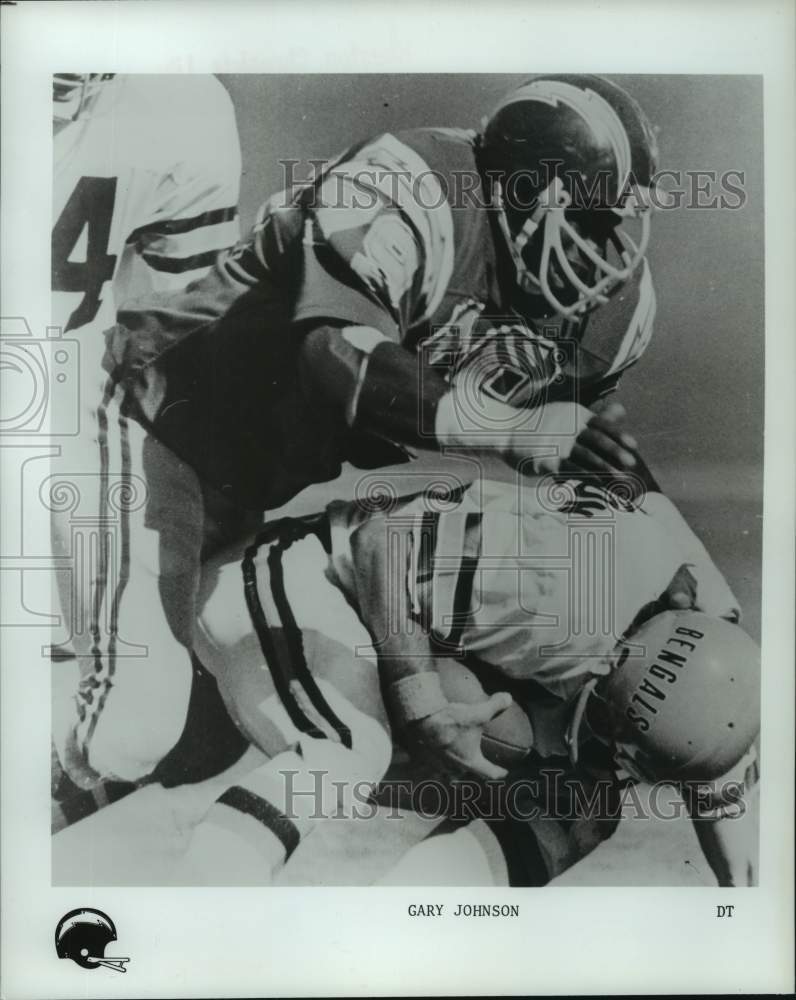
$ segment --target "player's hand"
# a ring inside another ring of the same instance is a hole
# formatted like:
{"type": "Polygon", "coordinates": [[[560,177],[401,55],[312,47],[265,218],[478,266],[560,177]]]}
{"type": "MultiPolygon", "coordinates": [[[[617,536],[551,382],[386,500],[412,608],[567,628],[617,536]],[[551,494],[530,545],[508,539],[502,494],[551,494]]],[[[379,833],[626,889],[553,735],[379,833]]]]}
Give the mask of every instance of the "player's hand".
{"type": "Polygon", "coordinates": [[[474,704],[452,703],[424,718],[410,723],[406,726],[405,735],[409,749],[422,755],[431,757],[457,777],[469,772],[486,779],[499,779],[505,777],[507,771],[487,760],[482,753],[481,742],[484,726],[513,703],[511,696],[506,692],[493,694],[488,700],[474,704]]]}
{"type": "Polygon", "coordinates": [[[632,471],[636,468],[636,453],[638,446],[636,439],[625,430],[626,412],[621,404],[612,400],[607,406],[591,416],[585,428],[580,432],[570,453],[563,465],[562,471],[573,472],[601,472],[611,474],[632,471]]]}
{"type": "Polygon", "coordinates": [[[654,616],[669,610],[700,610],[697,601],[697,581],[687,564],[682,564],[675,573],[667,587],[658,598],[645,604],[638,612],[629,630],[631,634],[654,616]]]}
{"type": "Polygon", "coordinates": [[[561,465],[561,472],[566,475],[588,474],[601,476],[613,484],[625,483],[624,496],[636,499],[644,493],[660,491],[659,485],[639,452],[637,440],[626,430],[626,411],[619,402],[612,400],[595,408],[595,412],[577,438],[568,458],[561,465]]]}

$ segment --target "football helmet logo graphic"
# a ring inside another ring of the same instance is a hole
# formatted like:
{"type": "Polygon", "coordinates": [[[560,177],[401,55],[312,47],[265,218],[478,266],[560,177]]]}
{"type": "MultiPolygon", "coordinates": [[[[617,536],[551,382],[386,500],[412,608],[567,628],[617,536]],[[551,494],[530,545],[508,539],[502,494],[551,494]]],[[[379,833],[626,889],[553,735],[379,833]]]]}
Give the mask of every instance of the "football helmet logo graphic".
{"type": "Polygon", "coordinates": [[[116,928],[111,919],[101,911],[90,908],[80,908],[69,912],[59,921],[55,933],[55,944],[58,957],[62,959],[70,959],[83,968],[92,970],[101,965],[122,973],[127,971],[125,965],[131,959],[124,957],[106,957],[104,953],[107,945],[112,941],[117,941],[116,928]]]}

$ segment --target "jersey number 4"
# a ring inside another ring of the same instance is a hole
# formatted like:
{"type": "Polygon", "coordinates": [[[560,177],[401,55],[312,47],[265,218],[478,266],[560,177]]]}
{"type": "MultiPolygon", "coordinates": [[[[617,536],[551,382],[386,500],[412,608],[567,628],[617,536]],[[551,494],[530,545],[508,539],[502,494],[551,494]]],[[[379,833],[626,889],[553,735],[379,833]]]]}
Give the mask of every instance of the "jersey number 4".
{"type": "Polygon", "coordinates": [[[83,298],[70,316],[65,332],[82,326],[94,319],[100,306],[102,286],[113,277],[117,256],[107,253],[114,206],[117,177],[81,177],[55,224],[52,234],[52,291],[83,292],[83,298]],[[76,262],[69,260],[85,228],[87,232],[85,262],[76,262]]]}

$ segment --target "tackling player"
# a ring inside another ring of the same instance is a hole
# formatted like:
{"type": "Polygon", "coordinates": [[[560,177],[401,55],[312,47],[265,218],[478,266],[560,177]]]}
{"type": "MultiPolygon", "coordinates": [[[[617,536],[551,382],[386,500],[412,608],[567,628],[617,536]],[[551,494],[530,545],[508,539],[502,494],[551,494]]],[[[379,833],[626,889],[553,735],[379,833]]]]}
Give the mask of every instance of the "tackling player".
{"type": "Polygon", "coordinates": [[[200,881],[266,882],[319,820],[333,813],[357,782],[377,782],[386,770],[390,727],[403,742],[460,774],[470,771],[492,779],[506,774],[482,755],[481,729],[514,699],[525,709],[533,729],[533,753],[513,778],[527,782],[556,771],[560,778],[552,795],[527,795],[522,808],[542,815],[524,824],[507,814],[421,846],[400,865],[394,882],[425,881],[417,874],[458,857],[474,864],[458,868],[461,885],[503,846],[508,861],[490,869],[517,884],[543,884],[587,854],[617,827],[619,791],[629,781],[717,781],[714,790],[684,789],[701,844],[720,884],[745,884],[754,878],[750,841],[755,820],[736,816],[750,808],[757,764],[752,744],[759,726],[759,666],[756,646],[737,625],[739,607],[727,584],[674,506],[656,490],[633,503],[594,483],[572,481],[535,490],[486,482],[447,500],[427,494],[398,501],[388,513],[368,513],[355,503],[332,503],[324,516],[280,521],[260,535],[244,554],[221,557],[207,569],[197,643],[238,726],[271,760],[222,795],[195,832],[184,868],[200,881]],[[448,699],[439,657],[458,658],[476,670],[490,696],[472,705],[448,699]],[[573,813],[572,796],[582,803],[599,794],[596,811],[573,813]],[[322,774],[333,791],[313,789],[314,774],[322,774]]]}
{"type": "Polygon", "coordinates": [[[621,88],[597,76],[554,76],[534,78],[502,100],[479,133],[441,128],[381,136],[349,150],[298,193],[266,203],[250,236],[182,294],[150,296],[125,304],[107,338],[104,390],[95,398],[97,435],[92,468],[142,487],[119,512],[123,558],[108,561],[92,588],[92,621],[107,617],[107,636],[84,642],[77,723],[65,734],[71,768],[87,786],[102,776],[137,778],[147,775],[177,739],[185,718],[199,568],[206,550],[207,506],[226,501],[258,511],[282,505],[308,484],[336,477],[346,457],[380,465],[395,459],[394,445],[486,447],[527,471],[558,469],[566,460],[578,468],[623,471],[635,465],[632,438],[608,434],[585,406],[613,387],[620,373],[639,358],[650,338],[654,301],[645,256],[656,149],[654,134],[640,108],[621,88]],[[121,639],[148,647],[145,658],[119,657],[121,639]]]}
{"type": "MultiPolygon", "coordinates": [[[[454,129],[422,129],[379,136],[349,149],[297,193],[284,192],[265,202],[251,236],[183,295],[127,303],[109,339],[106,366],[124,387],[128,408],[207,480],[257,509],[279,506],[305,485],[337,477],[344,459],[361,456],[365,437],[373,463],[395,460],[395,449],[376,445],[379,438],[402,445],[489,447],[511,462],[539,472],[572,457],[576,439],[591,415],[585,408],[614,387],[620,375],[642,355],[651,335],[655,304],[646,256],[657,151],[655,136],[641,108],[620,87],[596,76],[550,76],[534,78],[502,99],[479,133],[454,129]],[[474,408],[464,371],[477,372],[480,395],[474,408]]],[[[589,469],[632,466],[632,456],[606,441],[604,455],[594,442],[573,459],[589,469]]]]}

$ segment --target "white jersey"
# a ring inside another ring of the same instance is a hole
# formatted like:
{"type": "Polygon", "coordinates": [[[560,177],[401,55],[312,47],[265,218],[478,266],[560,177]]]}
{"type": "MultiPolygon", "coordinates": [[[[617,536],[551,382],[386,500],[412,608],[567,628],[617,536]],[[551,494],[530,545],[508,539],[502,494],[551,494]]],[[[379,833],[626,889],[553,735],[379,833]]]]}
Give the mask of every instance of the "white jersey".
{"type": "MultiPolygon", "coordinates": [[[[387,594],[410,601],[409,613],[430,632],[442,651],[475,655],[511,678],[535,680],[556,697],[567,700],[577,694],[589,678],[610,673],[613,650],[644,607],[660,597],[681,565],[688,565],[697,582],[697,607],[710,615],[738,620],[740,614],[736,598],[702,545],[672,503],[660,494],[649,494],[639,506],[620,501],[596,486],[573,482],[546,489],[487,482],[473,485],[447,510],[425,494],[410,500],[383,517],[391,543],[379,531],[373,543],[394,546],[396,571],[391,581],[366,581],[366,585],[387,587],[387,594]],[[407,540],[399,557],[401,538],[407,540]]],[[[365,518],[355,504],[332,504],[330,510],[334,570],[340,586],[349,593],[359,568],[353,562],[349,540],[365,518]]]]}
{"type": "MultiPolygon", "coordinates": [[[[220,82],[211,75],[118,75],[100,84],[87,109],[74,120],[55,122],[52,251],[52,324],[67,336],[53,344],[68,345],[67,357],[76,359],[79,385],[70,379],[64,393],[54,393],[49,426],[62,437],[61,456],[53,461],[54,475],[79,474],[78,482],[89,484],[95,469],[101,489],[84,488],[79,503],[92,514],[77,528],[68,511],[53,511],[52,546],[57,558],[69,557],[79,593],[89,595],[70,606],[63,600],[64,618],[82,667],[88,663],[84,639],[89,628],[96,630],[92,656],[105,656],[105,695],[94,697],[99,675],[81,675],[62,664],[54,672],[53,732],[60,760],[78,776],[85,765],[100,711],[106,710],[95,744],[117,732],[138,691],[147,691],[147,664],[160,668],[159,661],[120,658],[123,667],[113,679],[117,621],[122,632],[137,611],[158,623],[136,582],[157,577],[147,560],[152,552],[149,516],[111,505],[116,488],[149,490],[143,460],[144,432],[113,408],[113,400],[104,395],[109,378],[101,363],[106,348],[103,333],[115,323],[118,308],[129,298],[179,290],[208,271],[219,252],[235,244],[239,236],[238,206],[241,160],[233,104],[220,82]],[[107,523],[123,524],[130,544],[116,548],[117,536],[105,543],[107,523]],[[80,559],[79,538],[89,536],[98,561],[80,559]],[[79,531],[95,531],[95,520],[103,535],[80,536],[79,531]],[[106,706],[106,693],[113,686],[115,693],[106,706]],[[104,552],[113,552],[106,567],[104,552]],[[119,603],[125,589],[128,603],[119,603]]],[[[164,672],[157,685],[185,684],[187,655],[176,642],[173,673],[164,672]]],[[[142,730],[133,711],[138,743],[154,744],[151,730],[142,730]]],[[[181,698],[173,691],[175,726],[180,726],[181,698]]],[[[158,478],[178,475],[176,458],[167,472],[158,465],[158,478]]],[[[165,622],[156,635],[170,634],[165,622]]],[[[109,741],[115,749],[127,740],[109,741]]]]}
{"type": "Polygon", "coordinates": [[[241,164],[239,143],[232,102],[220,82],[210,75],[121,75],[104,82],[89,112],[62,127],[54,137],[54,170],[52,260],[52,323],[64,332],[82,329],[81,343],[89,330],[99,335],[115,322],[116,309],[125,299],[149,292],[178,289],[205,273],[219,251],[234,245],[240,233],[237,212],[241,164]]]}

